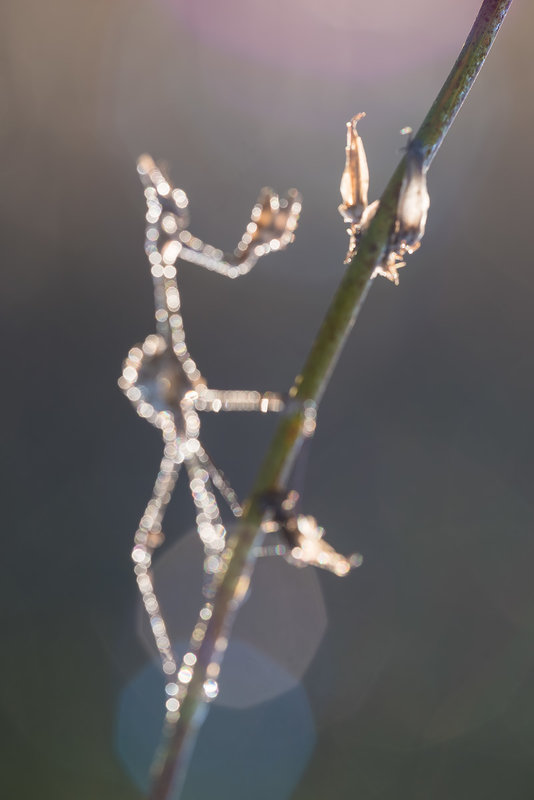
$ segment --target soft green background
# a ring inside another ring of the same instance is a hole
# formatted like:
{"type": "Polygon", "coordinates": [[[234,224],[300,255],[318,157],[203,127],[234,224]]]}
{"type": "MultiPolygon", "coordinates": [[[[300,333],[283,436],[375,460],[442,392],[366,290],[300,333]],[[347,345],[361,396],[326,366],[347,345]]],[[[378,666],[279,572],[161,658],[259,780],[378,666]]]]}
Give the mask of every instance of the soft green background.
{"type": "MultiPolygon", "coordinates": [[[[112,750],[118,692],[147,661],[134,629],[136,596],[129,561],[130,538],[151,486],[160,448],[157,434],[136,418],[114,383],[127,348],[152,330],[151,293],[143,251],[143,200],[133,161],[144,149],[168,161],[177,182],[191,197],[194,231],[217,246],[233,247],[260,185],[300,187],[305,211],[292,249],[262,262],[249,277],[233,283],[191,266],[183,269],[184,314],[193,355],[214,386],[288,388],[342,272],[346,238],[337,209],[346,119],[361,109],[369,114],[361,126],[371,167],[372,199],[380,193],[398,158],[400,127],[418,125],[445,77],[476,13],[478,1],[290,0],[268,4],[243,0],[4,0],[0,16],[2,303],[4,358],[2,649],[0,688],[3,796],[32,800],[131,800],[138,797],[112,750]]],[[[304,506],[322,521],[339,550],[364,553],[363,569],[341,582],[321,575],[330,622],[326,637],[304,681],[316,721],[319,744],[292,799],[531,800],[534,790],[533,399],[534,282],[531,251],[534,170],[532,29],[534,9],[529,0],[516,0],[493,51],[430,173],[431,211],[424,246],[403,271],[399,288],[377,279],[325,397],[309,468],[304,506]]],[[[272,421],[237,415],[206,420],[204,439],[243,495],[272,430],[272,421]]],[[[192,508],[183,490],[171,514],[170,539],[191,526],[192,508]]]]}

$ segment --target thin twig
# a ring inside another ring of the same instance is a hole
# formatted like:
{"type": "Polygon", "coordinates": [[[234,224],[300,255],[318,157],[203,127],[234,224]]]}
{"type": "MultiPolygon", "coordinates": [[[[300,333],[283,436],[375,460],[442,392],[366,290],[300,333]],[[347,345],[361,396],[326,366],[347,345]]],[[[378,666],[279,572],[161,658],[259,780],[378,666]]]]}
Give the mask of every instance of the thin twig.
{"type": "MultiPolygon", "coordinates": [[[[180,717],[175,727],[166,731],[162,757],[149,800],[170,800],[171,795],[176,798],[183,783],[198,731],[207,711],[203,690],[208,666],[222,659],[221,642],[228,638],[239,606],[244,597],[255,563],[254,549],[261,536],[260,529],[263,513],[262,500],[270,491],[284,485],[303,440],[302,428],[305,404],[319,402],[369,288],[371,274],[385,251],[392,226],[395,222],[398,197],[406,164],[403,157],[382,195],[378,212],[361,242],[357,253],[350,263],[328,310],[303,368],[290,393],[293,400],[278,426],[265,457],[232,544],[226,571],[215,597],[212,617],[208,623],[205,637],[198,651],[194,674],[180,709],[180,717]]],[[[484,0],[465,44],[453,68],[414,139],[424,156],[424,166],[428,168],[483,65],[512,0],[484,0]]]]}

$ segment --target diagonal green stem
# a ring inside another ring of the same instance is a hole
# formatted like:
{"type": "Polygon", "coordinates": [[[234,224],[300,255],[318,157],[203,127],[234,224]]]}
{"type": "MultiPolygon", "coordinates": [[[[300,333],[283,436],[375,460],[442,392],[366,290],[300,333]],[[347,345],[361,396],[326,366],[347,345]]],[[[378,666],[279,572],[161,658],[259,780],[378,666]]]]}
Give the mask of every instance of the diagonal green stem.
{"type": "MultiPolygon", "coordinates": [[[[302,427],[305,403],[319,403],[345,342],[368,291],[372,272],[385,251],[391,228],[395,221],[398,197],[405,169],[404,157],[391,178],[380,200],[379,210],[362,241],[357,254],[350,263],[327,312],[301,373],[297,377],[291,393],[292,400],[275,433],[260,470],[235,538],[225,574],[216,595],[213,613],[207,627],[206,635],[198,652],[194,675],[181,707],[179,720],[175,728],[165,733],[163,755],[150,795],[150,800],[168,800],[179,795],[198,732],[206,712],[203,689],[208,666],[222,657],[217,655],[216,642],[229,635],[243,595],[243,586],[248,584],[255,563],[254,548],[261,536],[259,529],[263,517],[262,498],[273,489],[284,485],[303,440],[302,427]]],[[[425,168],[429,166],[482,67],[512,0],[485,0],[456,62],[414,139],[424,155],[425,168]]]]}

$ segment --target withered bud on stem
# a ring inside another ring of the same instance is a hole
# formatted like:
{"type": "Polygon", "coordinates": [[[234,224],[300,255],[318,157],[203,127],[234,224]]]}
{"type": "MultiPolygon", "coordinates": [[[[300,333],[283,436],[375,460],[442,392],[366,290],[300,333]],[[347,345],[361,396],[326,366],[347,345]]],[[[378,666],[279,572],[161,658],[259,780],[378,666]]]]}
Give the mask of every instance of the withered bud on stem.
{"type": "Polygon", "coordinates": [[[423,155],[420,149],[413,143],[408,146],[406,157],[406,168],[399,195],[394,239],[391,244],[395,250],[411,253],[420,246],[420,241],[424,235],[430,200],[427,188],[423,155]]]}
{"type": "MultiPolygon", "coordinates": [[[[406,150],[406,165],[398,200],[396,218],[382,256],[376,265],[372,276],[381,275],[398,284],[398,270],[405,265],[403,258],[406,253],[411,255],[420,245],[420,241],[424,234],[430,201],[426,184],[426,172],[422,150],[416,141],[411,141],[406,150]]],[[[349,263],[355,255],[362,235],[367,231],[379,207],[378,199],[368,206],[369,172],[363,142],[356,129],[357,123],[365,114],[357,114],[347,125],[346,161],[340,187],[343,202],[338,208],[344,219],[348,223],[349,245],[345,263],[349,263]]],[[[411,135],[411,128],[404,128],[401,133],[411,135]]]]}
{"type": "Polygon", "coordinates": [[[362,112],[354,116],[351,121],[347,122],[347,142],[345,150],[346,159],[340,186],[340,190],[343,202],[338,208],[345,222],[358,226],[363,213],[368,205],[369,173],[365,151],[362,140],[357,131],[357,122],[366,115],[362,112]]]}

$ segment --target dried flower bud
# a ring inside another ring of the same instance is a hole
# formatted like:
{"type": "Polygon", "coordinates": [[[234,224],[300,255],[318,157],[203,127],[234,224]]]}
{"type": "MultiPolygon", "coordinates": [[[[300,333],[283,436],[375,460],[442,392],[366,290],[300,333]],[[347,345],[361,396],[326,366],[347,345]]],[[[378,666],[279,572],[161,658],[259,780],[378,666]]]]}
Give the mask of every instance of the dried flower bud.
{"type": "MultiPolygon", "coordinates": [[[[410,254],[420,247],[420,241],[424,235],[430,200],[426,183],[426,172],[424,168],[424,160],[422,151],[412,143],[408,147],[406,155],[406,166],[399,194],[396,219],[393,228],[385,253],[381,260],[376,266],[372,276],[381,275],[398,285],[398,270],[405,265],[403,258],[406,253],[410,254]]],[[[366,211],[361,226],[362,231],[368,227],[377,210],[378,205],[372,210],[373,203],[366,211]]],[[[403,132],[410,132],[409,128],[403,132]]]]}
{"type": "Polygon", "coordinates": [[[343,202],[338,208],[345,222],[355,225],[359,225],[362,215],[368,204],[369,172],[365,151],[362,140],[357,131],[357,122],[366,115],[360,112],[347,123],[347,142],[345,150],[346,157],[345,166],[341,179],[340,190],[343,202]]]}
{"type": "Polygon", "coordinates": [[[406,167],[399,195],[396,226],[393,240],[391,244],[393,249],[401,254],[405,251],[411,253],[419,247],[419,243],[424,234],[430,201],[427,188],[423,154],[420,148],[416,147],[412,144],[408,148],[406,155],[406,167]]]}

